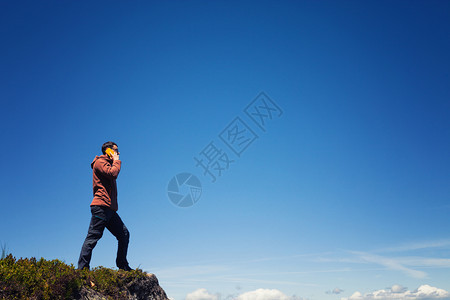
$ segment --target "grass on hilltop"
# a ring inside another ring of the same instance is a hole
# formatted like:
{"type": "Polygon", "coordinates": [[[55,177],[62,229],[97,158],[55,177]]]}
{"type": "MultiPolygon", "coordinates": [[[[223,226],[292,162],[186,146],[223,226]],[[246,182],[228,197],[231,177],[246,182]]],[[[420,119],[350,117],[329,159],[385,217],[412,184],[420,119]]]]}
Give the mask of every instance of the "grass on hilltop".
{"type": "Polygon", "coordinates": [[[77,270],[72,264],[68,265],[56,259],[50,260],[31,258],[17,259],[10,254],[6,255],[6,250],[3,246],[0,262],[0,299],[76,299],[80,297],[80,292],[84,289],[90,289],[101,294],[109,299],[125,299],[127,295],[127,291],[126,287],[134,280],[145,278],[147,274],[141,270],[126,271],[109,269],[104,267],[97,267],[91,271],[87,270],[77,270]]]}

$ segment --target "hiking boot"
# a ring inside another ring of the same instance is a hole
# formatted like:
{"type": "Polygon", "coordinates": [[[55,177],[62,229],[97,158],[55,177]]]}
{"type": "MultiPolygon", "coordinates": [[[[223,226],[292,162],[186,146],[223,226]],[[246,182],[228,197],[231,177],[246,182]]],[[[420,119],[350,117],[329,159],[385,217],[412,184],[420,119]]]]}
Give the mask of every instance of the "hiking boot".
{"type": "Polygon", "coordinates": [[[119,267],[119,270],[130,271],[134,270],[133,269],[129,267],[129,265],[123,267],[119,267]]]}

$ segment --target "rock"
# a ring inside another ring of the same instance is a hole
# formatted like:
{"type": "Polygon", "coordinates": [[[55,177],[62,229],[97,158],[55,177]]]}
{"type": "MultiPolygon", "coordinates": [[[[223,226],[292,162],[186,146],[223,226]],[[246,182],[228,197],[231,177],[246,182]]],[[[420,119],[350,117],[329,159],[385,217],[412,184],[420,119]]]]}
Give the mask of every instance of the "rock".
{"type": "MultiPolygon", "coordinates": [[[[125,296],[121,299],[138,300],[169,300],[164,290],[160,286],[158,280],[154,274],[145,274],[148,276],[144,277],[134,278],[131,282],[127,284],[126,289],[124,292],[125,296]]],[[[78,299],[85,300],[108,300],[107,296],[100,293],[90,288],[83,287],[80,292],[78,299]]]]}
{"type": "Polygon", "coordinates": [[[154,274],[147,274],[147,278],[137,278],[132,281],[127,287],[131,295],[136,296],[135,300],[141,299],[164,300],[169,300],[164,290],[160,286],[158,280],[154,274]]]}
{"type": "Polygon", "coordinates": [[[97,292],[92,289],[89,289],[85,287],[82,287],[80,293],[79,298],[75,298],[77,299],[86,300],[105,300],[108,298],[97,292]]]}

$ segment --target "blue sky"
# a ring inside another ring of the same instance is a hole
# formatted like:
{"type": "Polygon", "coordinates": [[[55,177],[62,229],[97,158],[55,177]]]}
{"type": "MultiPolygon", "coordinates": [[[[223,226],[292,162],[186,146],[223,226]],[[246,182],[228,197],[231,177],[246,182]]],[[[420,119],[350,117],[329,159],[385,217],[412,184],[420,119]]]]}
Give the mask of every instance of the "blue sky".
{"type": "MultiPolygon", "coordinates": [[[[419,287],[444,290],[448,298],[450,269],[450,182],[450,84],[450,1],[94,1],[0,1],[0,11],[1,153],[3,164],[0,180],[0,240],[16,257],[58,258],[75,265],[89,224],[92,195],[91,162],[105,141],[114,140],[119,146],[123,166],[119,177],[119,213],[131,232],[129,264],[154,273],[172,299],[250,299],[259,292],[273,299],[337,299],[353,297],[372,299],[370,293],[384,289],[389,294],[413,292],[419,287]],[[195,205],[180,209],[168,199],[167,186],[173,175],[189,172],[202,182],[202,196],[195,205]],[[220,141],[219,135],[238,116],[259,136],[239,158],[220,141]],[[193,159],[212,141],[234,161],[213,184],[193,159]],[[265,133],[243,111],[263,91],[284,113],[268,121],[265,133]]],[[[92,266],[114,267],[116,241],[107,232],[94,250],[92,266]]]]}

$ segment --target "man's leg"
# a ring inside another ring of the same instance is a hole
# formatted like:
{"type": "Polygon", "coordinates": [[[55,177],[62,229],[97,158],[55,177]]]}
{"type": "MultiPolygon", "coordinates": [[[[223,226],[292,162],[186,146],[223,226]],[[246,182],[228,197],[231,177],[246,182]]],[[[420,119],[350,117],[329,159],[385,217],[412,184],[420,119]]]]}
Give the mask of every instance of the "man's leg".
{"type": "Polygon", "coordinates": [[[102,237],[104,229],[107,223],[107,217],[105,213],[103,208],[96,206],[92,206],[91,211],[92,215],[88,232],[86,238],[82,247],[78,263],[78,269],[90,268],[90,263],[92,252],[98,241],[102,237]]]}
{"type": "Polygon", "coordinates": [[[116,264],[119,269],[130,270],[130,268],[126,257],[128,248],[130,234],[127,228],[117,213],[114,213],[108,223],[106,227],[118,240],[118,248],[117,253],[116,264]]]}

